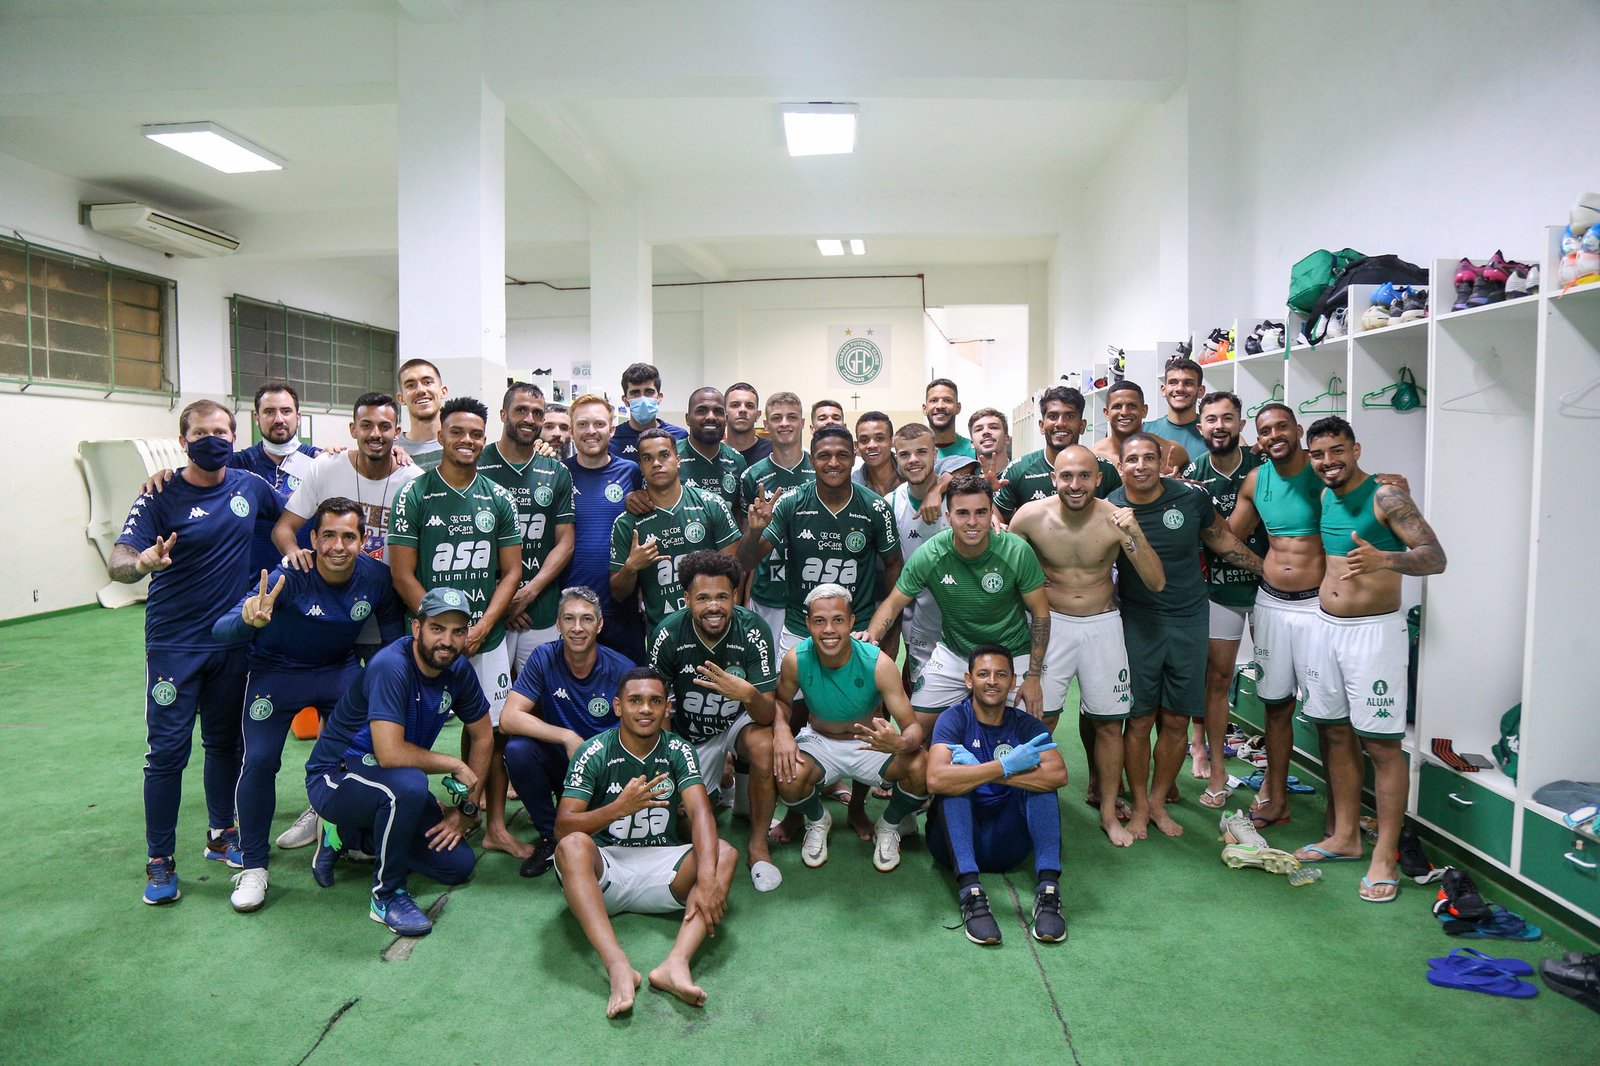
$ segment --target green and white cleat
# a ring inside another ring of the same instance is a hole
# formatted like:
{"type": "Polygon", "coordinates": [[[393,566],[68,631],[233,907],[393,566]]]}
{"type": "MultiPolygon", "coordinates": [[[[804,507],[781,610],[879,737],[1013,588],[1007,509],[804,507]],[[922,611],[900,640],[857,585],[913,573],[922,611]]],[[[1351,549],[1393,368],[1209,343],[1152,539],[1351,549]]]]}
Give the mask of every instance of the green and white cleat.
{"type": "Polygon", "coordinates": [[[1225,846],[1221,854],[1222,862],[1232,869],[1257,868],[1273,874],[1291,874],[1300,869],[1300,862],[1289,852],[1279,849],[1242,844],[1234,844],[1225,846]]]}

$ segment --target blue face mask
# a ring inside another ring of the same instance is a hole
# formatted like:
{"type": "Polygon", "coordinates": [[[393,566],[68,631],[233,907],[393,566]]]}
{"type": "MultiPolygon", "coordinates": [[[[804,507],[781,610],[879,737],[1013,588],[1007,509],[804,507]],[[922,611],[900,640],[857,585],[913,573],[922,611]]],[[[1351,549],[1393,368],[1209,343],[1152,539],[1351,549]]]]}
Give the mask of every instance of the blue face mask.
{"type": "Polygon", "coordinates": [[[642,425],[649,424],[655,420],[659,411],[659,403],[655,398],[645,397],[637,397],[629,400],[629,410],[630,416],[635,423],[642,425]]]}
{"type": "Polygon", "coordinates": [[[222,469],[226,465],[234,450],[231,440],[218,436],[208,436],[187,443],[188,459],[203,471],[212,472],[222,469]]]}

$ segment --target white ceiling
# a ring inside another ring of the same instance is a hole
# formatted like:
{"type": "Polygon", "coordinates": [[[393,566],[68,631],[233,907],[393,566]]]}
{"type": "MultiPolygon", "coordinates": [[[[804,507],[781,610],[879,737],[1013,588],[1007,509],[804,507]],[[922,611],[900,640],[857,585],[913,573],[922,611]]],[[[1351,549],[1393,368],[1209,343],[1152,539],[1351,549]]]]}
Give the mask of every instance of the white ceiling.
{"type": "MultiPolygon", "coordinates": [[[[1182,2],[885,0],[778,5],[755,1],[504,1],[484,8],[485,76],[507,99],[507,273],[579,282],[588,274],[587,219],[590,199],[637,202],[660,276],[745,274],[813,268],[1039,262],[1046,258],[1078,188],[1109,147],[1182,79],[1182,2]],[[783,148],[777,104],[787,98],[823,98],[845,83],[862,109],[858,149],[852,156],[790,159],[783,148]],[[748,31],[768,30],[797,9],[812,14],[805,37],[877,33],[883,76],[867,61],[846,77],[809,71],[830,59],[762,37],[762,54],[728,57],[743,18],[758,13],[748,31]],[[577,72],[527,79],[509,37],[519,34],[547,55],[527,62],[545,71],[586,48],[577,72]],[[869,256],[823,260],[812,241],[821,236],[864,237],[869,256]],[[1121,43],[1127,60],[1105,57],[1121,43]]],[[[8,0],[7,32],[0,35],[0,151],[119,195],[146,200],[240,235],[246,254],[380,263],[394,254],[397,193],[395,34],[404,19],[448,20],[473,7],[467,0],[8,0]],[[141,123],[215,120],[288,160],[282,173],[221,175],[140,137],[141,123]],[[127,52],[152,51],[157,62],[132,65],[127,52]],[[237,49],[217,55],[217,42],[232,37],[237,49]]]]}

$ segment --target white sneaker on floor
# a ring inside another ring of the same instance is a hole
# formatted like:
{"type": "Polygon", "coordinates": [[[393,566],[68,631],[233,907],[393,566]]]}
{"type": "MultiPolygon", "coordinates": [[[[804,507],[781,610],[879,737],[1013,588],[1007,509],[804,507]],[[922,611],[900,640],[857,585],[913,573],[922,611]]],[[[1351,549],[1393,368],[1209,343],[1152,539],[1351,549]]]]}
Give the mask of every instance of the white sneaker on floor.
{"type": "Polygon", "coordinates": [[[318,816],[315,810],[308,807],[295,821],[290,827],[276,838],[276,846],[281,849],[290,850],[308,846],[315,842],[318,828],[318,816]]]}
{"type": "Polygon", "coordinates": [[[231,904],[236,911],[242,913],[252,912],[262,907],[268,884],[268,870],[264,868],[247,868],[232,877],[231,881],[236,887],[230,898],[231,904]]]}
{"type": "Polygon", "coordinates": [[[825,809],[823,818],[815,821],[804,819],[804,833],[801,853],[802,861],[807,867],[816,868],[824,864],[828,857],[828,836],[833,821],[831,813],[825,809]]]}
{"type": "Polygon", "coordinates": [[[892,824],[880,817],[875,825],[874,833],[873,866],[882,873],[894,870],[900,863],[901,831],[898,824],[892,824]]]}

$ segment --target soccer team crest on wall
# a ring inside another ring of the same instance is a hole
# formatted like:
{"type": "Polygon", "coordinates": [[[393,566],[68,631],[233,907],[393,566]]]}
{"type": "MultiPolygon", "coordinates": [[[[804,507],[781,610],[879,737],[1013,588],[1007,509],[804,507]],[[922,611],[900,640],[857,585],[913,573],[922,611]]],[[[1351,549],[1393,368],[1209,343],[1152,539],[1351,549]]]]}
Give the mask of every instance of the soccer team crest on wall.
{"type": "Polygon", "coordinates": [[[886,324],[855,324],[828,326],[828,378],[830,385],[852,389],[882,389],[890,387],[891,327],[886,324]]]}

